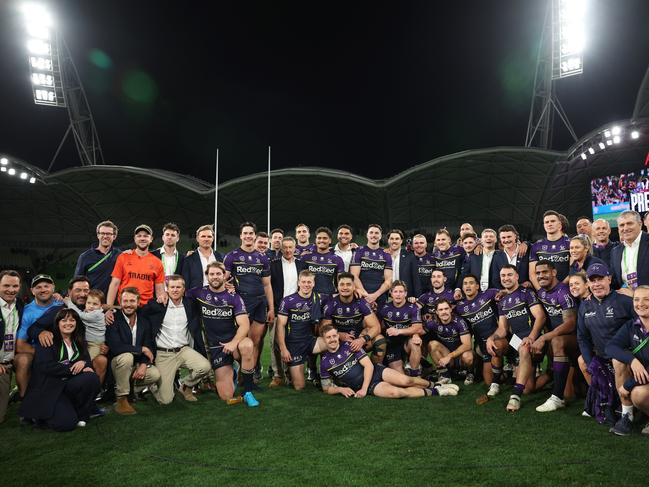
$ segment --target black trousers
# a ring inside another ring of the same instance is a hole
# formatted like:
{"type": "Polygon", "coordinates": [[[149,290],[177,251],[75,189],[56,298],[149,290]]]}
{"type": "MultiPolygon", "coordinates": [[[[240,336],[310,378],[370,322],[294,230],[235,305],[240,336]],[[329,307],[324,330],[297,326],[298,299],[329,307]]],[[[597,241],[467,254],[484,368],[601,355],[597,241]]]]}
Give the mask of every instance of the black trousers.
{"type": "Polygon", "coordinates": [[[63,391],[58,400],[55,406],[53,416],[45,421],[47,426],[56,431],[70,431],[74,429],[79,421],[89,419],[90,414],[96,409],[94,400],[100,390],[100,385],[98,376],[93,372],[82,372],[66,381],[63,391]]]}

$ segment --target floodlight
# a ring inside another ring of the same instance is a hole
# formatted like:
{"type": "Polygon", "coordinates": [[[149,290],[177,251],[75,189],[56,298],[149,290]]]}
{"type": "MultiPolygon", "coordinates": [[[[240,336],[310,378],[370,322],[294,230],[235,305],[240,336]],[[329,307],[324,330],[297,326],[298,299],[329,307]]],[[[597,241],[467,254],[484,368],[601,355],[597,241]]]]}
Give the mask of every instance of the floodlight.
{"type": "Polygon", "coordinates": [[[32,176],[29,180],[30,185],[31,184],[34,184],[36,182],[36,178],[32,176]]]}
{"type": "Polygon", "coordinates": [[[613,143],[614,142],[610,139],[607,139],[606,142],[607,146],[611,146],[613,143]]]}
{"type": "Polygon", "coordinates": [[[586,153],[582,152],[581,154],[581,158],[584,160],[588,159],[587,158],[587,157],[586,153]]]}
{"type": "Polygon", "coordinates": [[[53,76],[41,73],[32,73],[32,83],[35,85],[53,87],[54,85],[54,80],[53,76]]]}
{"type": "Polygon", "coordinates": [[[33,54],[48,55],[51,53],[51,47],[50,43],[41,39],[35,39],[33,38],[28,41],[27,46],[29,52],[33,54]]]}
{"type": "Polygon", "coordinates": [[[47,40],[50,38],[50,29],[46,26],[41,25],[33,23],[28,23],[26,27],[28,34],[32,37],[47,40]]]}
{"type": "Polygon", "coordinates": [[[4,166],[6,166],[8,163],[9,162],[8,159],[3,157],[3,158],[0,159],[0,164],[4,166]]]}
{"type": "Polygon", "coordinates": [[[604,134],[606,138],[610,138],[611,136],[611,131],[609,130],[605,130],[604,134]]]}
{"type": "Polygon", "coordinates": [[[16,174],[16,172],[14,168],[9,168],[8,170],[8,174],[12,176],[16,174]]]}
{"type": "Polygon", "coordinates": [[[586,0],[553,0],[553,31],[552,80],[583,73],[583,52],[585,44],[585,34],[586,0]]]}
{"type": "Polygon", "coordinates": [[[605,149],[606,146],[605,145],[603,142],[599,142],[599,144],[598,144],[601,150],[605,149]]]}
{"type": "Polygon", "coordinates": [[[39,100],[43,104],[56,104],[56,95],[54,91],[41,89],[35,91],[35,102],[39,104],[39,100]]]}
{"type": "Polygon", "coordinates": [[[31,24],[46,27],[51,27],[53,24],[52,16],[45,5],[31,2],[22,5],[22,10],[27,22],[31,24]]]}
{"type": "Polygon", "coordinates": [[[1,166],[0,168],[0,172],[7,172],[7,167],[5,166],[1,166]]]}
{"type": "Polygon", "coordinates": [[[613,135],[619,135],[621,132],[621,128],[619,126],[616,126],[612,127],[611,131],[613,135]]]}
{"type": "Polygon", "coordinates": [[[20,175],[20,179],[26,180],[27,178],[28,180],[28,174],[25,172],[21,172],[20,175]]]}
{"type": "Polygon", "coordinates": [[[617,135],[613,137],[613,143],[615,144],[619,144],[621,140],[620,136],[617,135]]]}
{"type": "Polygon", "coordinates": [[[591,146],[588,150],[588,151],[591,155],[595,153],[595,151],[591,146]]]}
{"type": "Polygon", "coordinates": [[[636,130],[635,130],[631,132],[631,138],[634,139],[638,139],[639,137],[639,132],[636,130]]]}
{"type": "Polygon", "coordinates": [[[32,68],[41,71],[52,71],[52,60],[48,58],[35,56],[30,56],[30,63],[32,68]]]}

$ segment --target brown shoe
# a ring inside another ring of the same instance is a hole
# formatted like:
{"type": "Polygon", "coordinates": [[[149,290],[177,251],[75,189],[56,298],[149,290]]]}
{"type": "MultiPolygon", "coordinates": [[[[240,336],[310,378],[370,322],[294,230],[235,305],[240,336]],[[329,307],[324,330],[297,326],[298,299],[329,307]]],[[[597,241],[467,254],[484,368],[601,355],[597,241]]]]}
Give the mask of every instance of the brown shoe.
{"type": "Polygon", "coordinates": [[[137,413],[137,412],[128,401],[127,396],[119,396],[115,405],[114,410],[117,414],[124,415],[133,415],[137,413]]]}
{"type": "Polygon", "coordinates": [[[194,402],[198,401],[198,400],[193,393],[192,388],[185,385],[182,385],[179,390],[180,393],[185,400],[189,402],[194,402]]]}
{"type": "Polygon", "coordinates": [[[272,381],[270,382],[268,387],[270,388],[274,388],[282,386],[285,384],[284,380],[279,377],[273,377],[272,381]]]}

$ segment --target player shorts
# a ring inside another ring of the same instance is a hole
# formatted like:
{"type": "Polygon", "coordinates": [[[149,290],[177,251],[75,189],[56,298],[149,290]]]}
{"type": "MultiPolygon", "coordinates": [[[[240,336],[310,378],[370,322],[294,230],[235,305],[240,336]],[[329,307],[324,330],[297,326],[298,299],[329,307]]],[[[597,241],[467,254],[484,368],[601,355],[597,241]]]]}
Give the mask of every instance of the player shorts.
{"type": "Polygon", "coordinates": [[[383,362],[386,366],[394,362],[403,361],[406,355],[405,348],[404,350],[405,342],[403,339],[388,339],[388,342],[385,355],[383,362]]]}
{"type": "Polygon", "coordinates": [[[215,369],[226,366],[230,366],[234,363],[234,359],[233,354],[228,354],[223,351],[223,346],[219,346],[217,347],[210,347],[209,353],[210,351],[209,357],[211,361],[212,368],[215,369]]]}
{"type": "Polygon", "coordinates": [[[244,302],[251,323],[256,322],[264,324],[266,323],[267,313],[267,301],[265,296],[241,296],[244,302]]]}
{"type": "Polygon", "coordinates": [[[372,377],[368,389],[368,395],[372,395],[375,388],[379,383],[383,381],[382,376],[384,371],[386,367],[380,364],[375,364],[372,377]]]}
{"type": "Polygon", "coordinates": [[[475,339],[475,343],[478,348],[478,355],[482,358],[483,362],[491,362],[492,356],[488,353],[486,344],[488,339],[476,336],[475,339]]]}
{"type": "Polygon", "coordinates": [[[291,361],[286,365],[291,366],[297,366],[306,362],[312,353],[317,341],[317,337],[308,337],[302,340],[293,342],[289,341],[286,342],[286,346],[291,355],[291,361]]]}

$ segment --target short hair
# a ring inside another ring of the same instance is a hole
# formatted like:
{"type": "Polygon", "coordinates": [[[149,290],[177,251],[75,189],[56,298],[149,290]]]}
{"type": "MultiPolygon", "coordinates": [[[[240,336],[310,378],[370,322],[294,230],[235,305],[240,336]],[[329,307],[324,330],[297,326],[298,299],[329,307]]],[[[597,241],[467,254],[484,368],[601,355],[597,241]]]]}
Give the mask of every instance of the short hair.
{"type": "Polygon", "coordinates": [[[86,282],[90,287],[90,281],[88,277],[84,275],[76,275],[78,276],[74,276],[72,279],[71,278],[68,284],[68,290],[70,290],[75,286],[73,285],[79,282],[86,282]]]}
{"type": "Polygon", "coordinates": [[[376,223],[370,223],[367,228],[367,232],[368,231],[372,228],[376,228],[382,233],[383,231],[382,226],[376,223]]]}
{"type": "Polygon", "coordinates": [[[477,235],[475,232],[469,231],[467,231],[462,234],[461,239],[463,241],[467,238],[472,238],[477,240],[477,235]]]}
{"type": "MultiPolygon", "coordinates": [[[[593,225],[594,225],[598,222],[603,222],[610,230],[610,222],[605,219],[598,219],[593,221],[593,225]]],[[[646,214],[649,215],[649,212],[646,214]]]]}
{"type": "Polygon", "coordinates": [[[217,268],[221,270],[224,274],[226,273],[226,269],[224,264],[221,262],[217,261],[209,263],[206,267],[205,274],[206,275],[208,275],[210,268],[217,268]]]}
{"type": "Polygon", "coordinates": [[[495,230],[491,228],[485,228],[481,233],[481,235],[487,233],[491,233],[497,236],[497,234],[495,230]]]}
{"type": "Polygon", "coordinates": [[[388,239],[390,235],[394,233],[398,234],[402,240],[404,240],[404,236],[403,232],[399,229],[392,229],[387,233],[388,239]]]}
{"type": "Polygon", "coordinates": [[[498,234],[502,233],[503,232],[513,232],[518,238],[519,234],[515,226],[510,224],[504,224],[498,228],[498,234]]]}
{"type": "Polygon", "coordinates": [[[503,265],[502,266],[500,270],[507,269],[513,270],[514,272],[518,273],[517,267],[511,264],[508,263],[503,265]]]}
{"type": "Polygon", "coordinates": [[[618,221],[623,218],[631,218],[640,224],[642,223],[642,219],[640,215],[637,211],[631,210],[625,210],[618,215],[617,220],[618,221]]]}
{"type": "Polygon", "coordinates": [[[98,299],[102,304],[105,303],[105,295],[103,291],[99,289],[91,289],[88,294],[88,297],[94,297],[98,299]]]}
{"type": "Polygon", "coordinates": [[[546,210],[543,214],[542,218],[544,219],[548,216],[556,216],[559,220],[561,215],[561,214],[554,210],[546,210]]]}
{"type": "Polygon", "coordinates": [[[545,260],[543,261],[538,261],[536,264],[535,269],[539,267],[537,266],[543,265],[547,266],[550,270],[556,270],[556,267],[554,263],[550,261],[545,260]]]}
{"type": "Polygon", "coordinates": [[[649,291],[649,285],[644,284],[642,285],[638,285],[634,291],[634,295],[635,295],[635,291],[636,292],[639,290],[644,290],[649,291]]]}
{"type": "Polygon", "coordinates": [[[568,218],[564,215],[563,214],[559,214],[559,219],[561,223],[563,232],[566,232],[569,226],[569,222],[568,218]]]}
{"type": "Polygon", "coordinates": [[[431,272],[431,278],[433,273],[438,272],[442,273],[443,276],[446,277],[446,275],[442,269],[440,268],[433,268],[431,272]]]}
{"type": "Polygon", "coordinates": [[[320,233],[326,233],[329,238],[332,239],[333,239],[332,231],[327,227],[321,226],[322,227],[318,227],[315,232],[316,236],[320,233]]]}
{"type": "Polygon", "coordinates": [[[426,236],[420,233],[416,233],[412,238],[413,242],[415,238],[422,238],[427,241],[427,240],[426,236]]]}
{"type": "Polygon", "coordinates": [[[408,289],[407,285],[404,281],[400,280],[396,280],[394,281],[393,281],[389,289],[390,292],[394,290],[395,288],[400,286],[403,287],[407,294],[408,289]]]}
{"type": "Polygon", "coordinates": [[[124,287],[120,292],[120,296],[123,296],[123,294],[128,293],[135,295],[139,298],[138,299],[140,298],[140,292],[138,288],[136,287],[124,287]]]}
{"type": "Polygon", "coordinates": [[[579,216],[578,218],[577,216],[576,222],[580,222],[579,221],[584,219],[589,221],[591,224],[592,222],[590,218],[591,217],[585,216],[579,216]]]}
{"type": "Polygon", "coordinates": [[[353,281],[355,280],[355,276],[351,273],[346,271],[342,272],[340,272],[337,276],[338,281],[340,281],[342,279],[350,279],[353,281]]]}
{"type": "Polygon", "coordinates": [[[440,298],[442,299],[437,300],[434,307],[435,307],[436,310],[440,304],[446,303],[449,307],[450,308],[452,313],[453,313],[453,304],[449,299],[445,298],[440,298]]]}
{"type": "Polygon", "coordinates": [[[167,230],[171,230],[177,232],[180,236],[180,229],[178,225],[172,222],[169,222],[164,225],[162,229],[162,233],[163,233],[167,230]]]}
{"type": "Polygon", "coordinates": [[[242,232],[245,227],[251,227],[256,234],[257,230],[257,227],[255,223],[248,221],[244,221],[246,222],[241,223],[239,227],[240,234],[242,232]]]}
{"type": "Polygon", "coordinates": [[[300,223],[296,225],[294,229],[295,230],[297,231],[298,228],[303,227],[305,227],[310,233],[310,228],[304,223],[300,223]]]}
{"type": "Polygon", "coordinates": [[[22,281],[21,275],[17,272],[17,271],[9,269],[1,271],[0,272],[0,281],[6,276],[14,277],[18,278],[21,283],[22,281]]]}
{"type": "Polygon", "coordinates": [[[315,274],[311,271],[307,269],[301,270],[298,276],[298,280],[303,277],[306,277],[315,278],[315,274]]]}
{"type": "Polygon", "coordinates": [[[167,277],[167,281],[182,281],[184,287],[185,283],[185,280],[182,275],[176,274],[172,274],[167,277]]]}
{"type": "Polygon", "coordinates": [[[441,228],[436,231],[436,236],[439,235],[445,235],[450,239],[452,238],[450,232],[445,228],[441,228]]]}
{"type": "Polygon", "coordinates": [[[332,324],[328,323],[320,327],[319,333],[322,337],[327,333],[332,330],[337,330],[337,328],[332,324]]]}
{"type": "Polygon", "coordinates": [[[270,231],[271,236],[275,234],[275,233],[279,233],[283,236],[285,232],[284,231],[283,229],[279,228],[275,228],[270,231]]]}
{"type": "Polygon", "coordinates": [[[290,236],[286,236],[282,238],[282,244],[285,242],[290,242],[296,245],[296,241],[294,237],[290,236]]]}
{"type": "Polygon", "coordinates": [[[214,237],[214,229],[212,224],[208,224],[200,226],[199,226],[197,230],[196,231],[196,237],[198,237],[201,232],[205,231],[209,231],[211,232],[213,237],[214,237]]]}
{"type": "Polygon", "coordinates": [[[118,227],[111,221],[110,220],[106,220],[99,223],[96,228],[96,233],[100,233],[99,232],[100,227],[109,227],[113,229],[115,235],[117,235],[118,231],[118,227]]]}
{"type": "Polygon", "coordinates": [[[588,281],[588,277],[585,271],[582,270],[582,271],[577,272],[569,276],[569,279],[575,277],[579,278],[585,283],[589,282],[588,281]]]}
{"type": "Polygon", "coordinates": [[[336,232],[337,230],[337,234],[341,229],[346,229],[350,231],[350,233],[353,233],[352,227],[347,224],[342,224],[338,226],[336,232]]]}
{"type": "Polygon", "coordinates": [[[592,256],[592,241],[590,236],[588,235],[583,234],[579,234],[574,236],[569,240],[571,241],[576,240],[580,242],[587,249],[587,253],[592,256]]]}
{"type": "Polygon", "coordinates": [[[473,278],[478,285],[480,282],[480,280],[476,275],[469,273],[470,274],[466,274],[462,279],[462,284],[464,284],[464,281],[468,278],[473,278]]]}
{"type": "Polygon", "coordinates": [[[261,231],[256,234],[256,238],[269,238],[269,235],[265,232],[261,231]]]}

